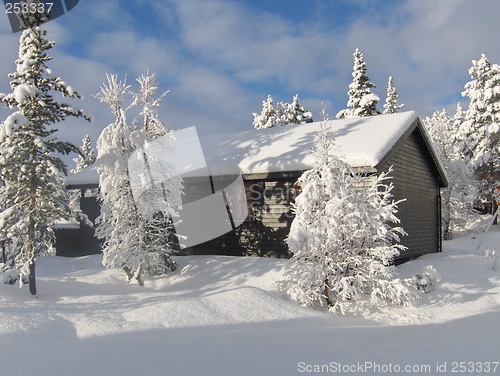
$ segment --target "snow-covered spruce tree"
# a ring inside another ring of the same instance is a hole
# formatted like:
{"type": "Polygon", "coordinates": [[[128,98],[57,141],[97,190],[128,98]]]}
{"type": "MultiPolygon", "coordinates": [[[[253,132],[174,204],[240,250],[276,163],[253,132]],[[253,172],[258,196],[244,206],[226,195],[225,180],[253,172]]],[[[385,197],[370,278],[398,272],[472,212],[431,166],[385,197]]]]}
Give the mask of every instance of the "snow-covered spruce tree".
{"type": "Polygon", "coordinates": [[[293,98],[292,103],[279,102],[275,108],[273,99],[269,94],[267,100],[263,101],[263,108],[261,114],[253,113],[254,119],[253,124],[255,129],[259,129],[296,124],[303,124],[313,122],[312,113],[304,108],[300,103],[298,93],[293,98]]]}
{"type": "Polygon", "coordinates": [[[65,120],[68,116],[83,117],[90,121],[90,116],[68,104],[55,101],[52,93],[60,93],[63,97],[82,98],[79,94],[62,80],[54,75],[47,65],[51,58],[47,53],[56,43],[46,40],[46,31],[38,25],[43,22],[45,15],[39,13],[18,15],[23,26],[32,27],[23,31],[20,40],[19,55],[16,72],[9,75],[12,79],[10,83],[12,94],[0,94],[0,100],[11,109],[18,109],[0,124],[0,179],[6,184],[1,188],[3,201],[0,216],[0,237],[9,241],[8,252],[21,276],[27,276],[30,294],[36,295],[35,263],[38,256],[52,252],[55,239],[53,228],[55,220],[71,218],[71,213],[63,178],[66,173],[66,166],[56,153],[65,154],[77,151],[77,147],[70,143],[57,140],[53,124],[65,120]]]}
{"type": "Polygon", "coordinates": [[[145,264],[156,263],[149,258],[155,254],[148,252],[146,237],[146,223],[141,216],[133,197],[128,170],[128,159],[136,147],[132,142],[132,131],[126,120],[126,110],[124,106],[124,100],[130,93],[127,83],[119,81],[117,75],[107,75],[107,83],[102,86],[97,98],[109,105],[116,120],[103,130],[97,142],[98,153],[96,163],[97,170],[99,174],[99,182],[101,206],[101,214],[96,220],[97,227],[96,232],[97,237],[104,240],[103,247],[103,263],[106,267],[119,266],[125,271],[129,280],[142,284],[141,274],[145,264]]]}
{"type": "Polygon", "coordinates": [[[263,101],[263,107],[261,113],[253,113],[254,118],[253,123],[255,129],[269,128],[282,125],[282,111],[280,107],[275,108],[273,98],[269,94],[267,99],[263,101]]]}
{"type": "Polygon", "coordinates": [[[301,124],[309,123],[313,121],[312,113],[304,108],[300,103],[298,93],[293,98],[292,104],[284,103],[280,103],[280,105],[283,109],[282,114],[282,125],[301,124]]]}
{"type": "Polygon", "coordinates": [[[110,106],[112,112],[116,117],[115,122],[107,126],[100,135],[97,144],[98,154],[96,164],[99,175],[99,182],[101,205],[101,214],[97,219],[97,238],[104,239],[103,250],[103,263],[106,267],[119,266],[125,271],[130,282],[143,283],[142,277],[143,273],[150,274],[162,273],[175,268],[175,263],[169,259],[171,248],[166,246],[152,249],[152,241],[156,246],[159,238],[168,241],[168,233],[155,234],[151,227],[154,214],[159,211],[154,205],[160,198],[155,201],[148,201],[150,211],[146,212],[140,210],[139,203],[134,199],[131,183],[128,161],[133,152],[143,147],[147,137],[144,129],[133,128],[127,124],[124,102],[130,92],[125,82],[119,81],[116,75],[107,75],[107,84],[103,85],[100,92],[96,97],[110,106]]]}
{"type": "Polygon", "coordinates": [[[447,174],[449,186],[441,190],[442,213],[442,233],[445,240],[451,239],[454,231],[466,228],[475,215],[474,202],[477,198],[477,188],[473,170],[473,165],[467,152],[466,145],[467,140],[463,138],[461,127],[463,119],[463,112],[460,104],[458,104],[455,116],[451,118],[444,110],[434,113],[431,118],[425,118],[424,124],[429,133],[435,150],[447,174]]]}
{"type": "Polygon", "coordinates": [[[79,156],[73,159],[76,165],[75,169],[72,169],[71,172],[76,173],[90,166],[95,163],[96,159],[96,155],[91,143],[90,137],[87,133],[82,141],[83,141],[83,145],[79,151],[79,156]]]}
{"type": "Polygon", "coordinates": [[[386,109],[383,112],[383,114],[393,114],[398,112],[398,110],[404,107],[404,104],[398,104],[397,99],[398,101],[398,93],[396,88],[394,84],[392,76],[390,76],[388,81],[387,94],[386,101],[383,107],[386,109]]]}
{"type": "Polygon", "coordinates": [[[476,173],[482,181],[481,192],[484,198],[492,201],[492,213],[496,211],[496,202],[500,200],[500,192],[496,189],[500,184],[499,178],[500,164],[500,66],[496,64],[491,64],[484,53],[478,61],[473,60],[469,73],[472,80],[465,85],[465,90],[462,94],[470,99],[469,107],[466,113],[463,125],[463,130],[469,141],[469,146],[477,169],[476,173]]]}
{"type": "Polygon", "coordinates": [[[357,48],[353,54],[354,58],[353,74],[352,72],[353,81],[349,86],[347,108],[337,113],[336,118],[347,118],[373,116],[379,114],[376,106],[380,98],[371,92],[371,88],[376,87],[370,80],[366,73],[367,69],[363,58],[363,54],[357,48]]]}
{"type": "Polygon", "coordinates": [[[325,121],[316,146],[316,166],[302,175],[297,183],[303,191],[297,196],[294,208],[295,214],[287,241],[289,247],[293,255],[284,274],[284,279],[280,284],[283,291],[303,305],[315,308],[328,306],[331,310],[342,314],[361,310],[369,306],[377,306],[387,301],[401,305],[409,305],[410,293],[400,280],[394,278],[395,269],[390,264],[405,246],[397,244],[399,236],[405,234],[401,227],[391,227],[388,222],[399,223],[396,215],[398,202],[391,201],[392,184],[387,185],[388,173],[383,173],[368,184],[367,178],[356,174],[347,164],[332,154],[333,143],[325,121]]]}
{"type": "Polygon", "coordinates": [[[168,93],[169,91],[163,92],[156,100],[154,97],[158,89],[157,73],[150,73],[148,69],[144,74],[138,76],[137,81],[139,83],[140,89],[138,93],[134,93],[134,100],[133,105],[139,106],[141,107],[142,127],[145,131],[149,139],[155,139],[166,135],[171,132],[167,125],[158,117],[158,109],[163,99],[168,93]]]}
{"type": "MultiPolygon", "coordinates": [[[[148,274],[163,274],[176,269],[176,264],[171,255],[176,253],[179,249],[179,243],[174,230],[174,220],[178,215],[178,209],[181,205],[181,196],[183,188],[182,179],[176,174],[173,165],[162,165],[162,176],[148,176],[152,183],[151,187],[141,195],[140,200],[144,200],[141,212],[147,222],[147,232],[146,241],[150,251],[158,254],[161,263],[152,266],[147,270],[148,274]]],[[[141,108],[140,116],[142,120],[136,133],[141,134],[141,146],[146,148],[151,141],[162,138],[162,144],[168,147],[168,143],[173,141],[173,133],[163,121],[158,117],[158,108],[168,91],[161,94],[158,98],[154,97],[158,89],[157,74],[147,71],[137,78],[140,88],[139,92],[134,94],[134,100],[133,104],[141,108]]],[[[144,156],[146,165],[153,163],[158,163],[154,155],[144,156]]]]}

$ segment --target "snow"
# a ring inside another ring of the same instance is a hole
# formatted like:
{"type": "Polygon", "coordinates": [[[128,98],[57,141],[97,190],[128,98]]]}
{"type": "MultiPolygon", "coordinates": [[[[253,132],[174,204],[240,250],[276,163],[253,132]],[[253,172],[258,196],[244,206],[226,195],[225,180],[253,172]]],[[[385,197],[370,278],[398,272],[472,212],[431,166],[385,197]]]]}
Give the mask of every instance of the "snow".
{"type": "Polygon", "coordinates": [[[145,279],[145,287],[127,284],[120,269],[103,269],[100,255],[79,258],[43,257],[37,261],[38,298],[31,298],[25,288],[0,284],[0,346],[2,350],[2,369],[6,375],[133,375],[292,375],[310,373],[317,367],[326,366],[337,374],[386,374],[375,367],[430,367],[428,372],[408,372],[413,375],[436,374],[439,366],[442,374],[451,374],[455,362],[499,362],[500,273],[492,270],[493,260],[485,256],[485,249],[499,249],[500,229],[494,225],[482,242],[481,249],[475,250],[483,235],[477,231],[444,243],[443,253],[427,255],[397,267],[401,278],[410,278],[431,264],[440,275],[441,283],[430,293],[417,292],[421,299],[408,308],[389,306],[365,316],[341,316],[305,308],[285,299],[278,291],[275,282],[281,279],[286,260],[266,258],[242,258],[222,256],[188,256],[175,258],[180,268],[170,276],[145,279]],[[362,372],[335,372],[341,366],[365,366],[362,372]]]}
{"type": "MultiPolygon", "coordinates": [[[[200,136],[200,142],[211,174],[215,176],[219,175],[236,174],[240,171],[244,174],[289,171],[306,171],[314,166],[314,156],[312,152],[315,145],[315,139],[321,129],[321,122],[312,123],[230,133],[200,136]]],[[[418,117],[415,111],[408,111],[395,114],[381,115],[368,117],[332,120],[329,123],[337,150],[336,154],[352,167],[375,167],[389,152],[396,143],[411,127],[418,117]]],[[[86,175],[79,173],[66,178],[66,184],[75,184],[87,181],[93,183],[98,183],[98,176],[90,174],[86,175]]]]}
{"type": "MultiPolygon", "coordinates": [[[[288,171],[302,171],[312,168],[314,164],[314,157],[312,151],[315,144],[315,138],[321,130],[321,122],[248,131],[235,134],[209,136],[202,139],[201,143],[211,171],[215,175],[222,175],[231,168],[231,164],[237,165],[243,174],[288,171]]],[[[411,126],[417,118],[417,114],[412,111],[389,115],[380,115],[371,117],[331,120],[329,124],[337,150],[336,154],[352,167],[375,167],[411,126]]]]}
{"type": "Polygon", "coordinates": [[[65,182],[66,185],[78,186],[79,185],[92,184],[99,185],[99,176],[96,167],[92,165],[92,167],[85,168],[81,170],[76,173],[71,173],[66,177],[65,182]]]}
{"type": "Polygon", "coordinates": [[[14,132],[17,128],[18,127],[26,123],[27,120],[25,116],[23,115],[18,111],[17,111],[12,114],[8,116],[0,128],[0,138],[9,137],[13,136],[14,132]]]}
{"type": "Polygon", "coordinates": [[[18,84],[14,89],[14,97],[16,101],[19,105],[24,105],[28,98],[34,98],[38,92],[38,90],[35,86],[26,84],[18,84]]]}

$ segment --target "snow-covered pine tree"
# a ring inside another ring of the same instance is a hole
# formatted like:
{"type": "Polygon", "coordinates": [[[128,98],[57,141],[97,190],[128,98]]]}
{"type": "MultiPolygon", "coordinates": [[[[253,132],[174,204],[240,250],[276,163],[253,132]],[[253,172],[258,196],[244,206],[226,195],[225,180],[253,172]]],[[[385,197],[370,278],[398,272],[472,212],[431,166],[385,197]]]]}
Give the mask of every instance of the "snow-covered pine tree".
{"type": "Polygon", "coordinates": [[[280,284],[283,291],[303,305],[318,308],[326,305],[333,311],[341,313],[360,310],[364,307],[372,305],[376,306],[386,301],[402,305],[409,304],[410,293],[400,280],[394,278],[395,268],[390,265],[393,260],[405,247],[396,243],[404,232],[402,228],[389,226],[389,222],[398,223],[396,215],[398,202],[391,201],[392,184],[387,185],[388,173],[383,173],[370,183],[363,177],[355,173],[348,164],[333,155],[334,144],[328,129],[328,122],[324,121],[322,131],[318,137],[316,149],[316,166],[302,175],[297,183],[303,191],[297,196],[294,208],[295,214],[287,241],[289,248],[293,254],[285,271],[283,280],[280,284]]]}
{"type": "MultiPolygon", "coordinates": [[[[97,219],[96,237],[104,239],[103,250],[103,263],[106,267],[119,266],[126,272],[128,279],[142,285],[142,275],[163,273],[175,269],[175,263],[169,258],[172,250],[167,228],[159,235],[152,226],[155,214],[164,209],[159,209],[155,206],[158,202],[174,206],[175,202],[169,199],[175,197],[174,184],[175,176],[166,188],[166,195],[151,196],[148,204],[149,212],[141,211],[132,190],[128,161],[133,152],[142,148],[148,138],[144,129],[128,126],[126,118],[125,100],[130,93],[127,83],[119,81],[117,75],[107,75],[107,84],[102,85],[100,93],[96,97],[110,106],[112,112],[116,118],[115,122],[107,126],[100,135],[97,144],[98,154],[96,164],[99,175],[99,182],[101,205],[101,214],[97,219]],[[150,249],[153,245],[157,247],[161,239],[166,244],[157,249],[150,249]]],[[[148,114],[155,118],[155,114],[149,106],[148,114]]],[[[156,135],[159,130],[157,125],[153,129],[156,135]]],[[[141,103],[137,97],[134,105],[141,103]]],[[[149,193],[158,192],[153,189],[149,193]]]]}
{"type": "Polygon", "coordinates": [[[429,134],[435,150],[447,174],[449,186],[441,190],[442,214],[442,233],[445,240],[451,239],[454,232],[468,227],[475,215],[474,202],[477,198],[477,186],[470,158],[470,154],[466,152],[466,142],[461,131],[463,116],[462,108],[459,102],[455,117],[450,117],[445,110],[433,114],[431,118],[426,118],[423,122],[429,134]]]}
{"type": "Polygon", "coordinates": [[[21,276],[27,276],[30,294],[36,295],[35,263],[38,256],[52,252],[55,239],[53,228],[55,220],[69,219],[71,215],[67,193],[64,185],[65,163],[56,155],[77,152],[77,147],[70,143],[58,140],[53,124],[65,120],[68,116],[83,117],[90,121],[90,116],[82,110],[76,109],[68,103],[61,103],[54,100],[52,93],[59,93],[64,97],[81,99],[80,95],[60,78],[55,76],[47,66],[47,62],[52,59],[47,53],[56,43],[46,40],[46,31],[38,25],[46,14],[18,14],[23,26],[33,26],[23,31],[20,38],[19,57],[16,61],[17,71],[9,75],[12,79],[10,83],[12,94],[0,94],[0,100],[11,109],[18,108],[0,124],[0,178],[4,183],[1,196],[3,200],[0,216],[0,238],[9,240],[8,252],[21,276]]]}
{"type": "Polygon", "coordinates": [[[141,216],[132,193],[128,169],[128,159],[137,146],[132,143],[132,130],[127,124],[124,100],[130,93],[127,83],[119,81],[117,75],[107,75],[107,84],[102,85],[100,93],[95,96],[103,102],[109,105],[116,120],[103,130],[97,142],[98,153],[96,163],[99,179],[101,207],[101,214],[96,220],[96,237],[104,240],[103,247],[103,263],[106,267],[119,266],[126,272],[129,282],[135,280],[138,284],[142,284],[141,276],[143,268],[156,263],[149,258],[156,254],[148,252],[146,237],[146,223],[141,216]]]}
{"type": "MultiPolygon", "coordinates": [[[[146,229],[147,233],[146,241],[150,251],[157,253],[162,263],[157,265],[153,265],[147,270],[148,274],[163,274],[176,269],[176,264],[171,255],[177,252],[179,248],[179,243],[174,230],[174,218],[178,216],[178,209],[181,205],[181,196],[183,188],[182,179],[176,174],[173,165],[162,165],[162,176],[149,176],[153,186],[141,195],[140,199],[146,202],[140,208],[147,208],[147,213],[142,209],[141,214],[146,217],[147,225],[146,229]]],[[[168,91],[161,94],[158,98],[154,97],[158,89],[157,74],[147,71],[137,78],[140,88],[139,92],[134,94],[134,100],[133,105],[140,106],[142,121],[137,132],[141,133],[143,142],[142,147],[146,148],[151,141],[162,138],[162,146],[168,147],[169,143],[173,141],[173,133],[159,117],[158,108],[168,91]]],[[[144,156],[145,164],[156,163],[154,155],[144,156]]]]}
{"type": "Polygon", "coordinates": [[[388,81],[387,94],[386,101],[383,107],[386,109],[383,112],[383,114],[393,114],[398,112],[398,110],[404,107],[404,104],[398,104],[397,99],[398,101],[398,93],[396,88],[394,84],[392,76],[390,76],[388,81]]]}
{"type": "Polygon", "coordinates": [[[137,81],[139,83],[140,89],[138,93],[134,93],[134,99],[133,106],[141,106],[142,127],[145,131],[149,139],[155,139],[164,136],[171,131],[165,123],[158,117],[158,109],[163,99],[169,92],[169,90],[161,94],[158,98],[154,99],[154,96],[158,89],[157,73],[152,73],[148,70],[143,74],[138,76],[137,81]]]}
{"type": "Polygon", "coordinates": [[[84,143],[79,151],[79,156],[73,159],[76,165],[75,169],[72,169],[71,172],[76,173],[84,169],[85,168],[90,166],[95,163],[96,155],[91,143],[90,137],[87,133],[82,141],[84,143]]]}
{"type": "Polygon", "coordinates": [[[263,101],[263,107],[261,113],[253,113],[254,118],[253,123],[255,129],[269,128],[282,125],[282,111],[280,107],[275,108],[273,98],[269,94],[267,99],[263,101]]]}
{"type": "Polygon", "coordinates": [[[477,168],[476,172],[482,181],[481,192],[484,198],[492,201],[492,214],[496,211],[497,203],[500,199],[500,192],[497,188],[500,184],[499,172],[500,168],[500,66],[496,64],[491,64],[484,53],[478,61],[473,60],[469,73],[472,80],[465,85],[465,90],[462,94],[470,99],[469,107],[466,113],[463,128],[465,134],[469,141],[469,146],[477,168]]]}
{"type": "Polygon", "coordinates": [[[313,121],[312,113],[304,108],[300,103],[298,93],[293,98],[292,104],[284,103],[280,103],[280,105],[283,109],[282,114],[282,125],[301,124],[309,123],[313,121]]]}
{"type": "Polygon", "coordinates": [[[336,118],[347,118],[373,116],[379,114],[376,106],[380,98],[371,92],[371,88],[376,87],[370,80],[366,73],[367,69],[364,60],[363,55],[357,48],[353,54],[354,58],[353,73],[352,72],[353,81],[349,86],[347,108],[337,113],[336,118]]]}

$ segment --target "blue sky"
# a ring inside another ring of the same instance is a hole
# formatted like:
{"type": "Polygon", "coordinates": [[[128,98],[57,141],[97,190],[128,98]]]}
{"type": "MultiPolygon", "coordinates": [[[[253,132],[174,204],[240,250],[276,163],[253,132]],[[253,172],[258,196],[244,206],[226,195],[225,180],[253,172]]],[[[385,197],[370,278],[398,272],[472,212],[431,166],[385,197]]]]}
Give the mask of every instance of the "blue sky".
{"type": "MultiPolygon", "coordinates": [[[[169,0],[153,1],[81,0],[72,11],[47,25],[49,39],[56,41],[50,66],[56,74],[84,94],[86,99],[77,104],[93,113],[95,120],[90,126],[81,120],[72,119],[59,126],[61,137],[79,143],[87,132],[96,140],[100,132],[112,119],[106,107],[93,98],[108,73],[117,73],[135,87],[135,77],[148,68],[158,73],[162,91],[170,90],[160,112],[164,120],[173,128],[196,126],[200,133],[215,133],[252,128],[253,112],[260,112],[263,100],[270,94],[278,101],[291,101],[295,93],[318,120],[323,103],[331,117],[346,106],[348,86],[351,80],[354,49],[359,48],[363,53],[371,81],[378,86],[373,90],[380,98],[379,109],[383,111],[388,77],[392,75],[405,110],[416,110],[422,118],[444,108],[452,111],[459,100],[467,108],[467,102],[460,95],[466,82],[470,79],[468,72],[472,59],[479,59],[482,52],[494,63],[500,63],[500,51],[498,47],[500,0],[400,0],[394,1],[364,0],[297,0],[235,1],[169,0]]],[[[5,13],[0,19],[0,92],[9,92],[7,73],[15,71],[19,34],[12,34],[5,13]]],[[[2,119],[9,112],[1,110],[2,119]]]]}

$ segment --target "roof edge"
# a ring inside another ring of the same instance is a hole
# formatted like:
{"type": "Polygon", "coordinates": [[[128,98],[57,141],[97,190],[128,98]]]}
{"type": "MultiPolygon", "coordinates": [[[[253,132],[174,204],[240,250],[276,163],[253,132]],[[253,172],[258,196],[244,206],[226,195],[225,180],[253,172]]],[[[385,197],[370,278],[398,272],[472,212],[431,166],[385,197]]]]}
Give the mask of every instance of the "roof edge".
{"type": "Polygon", "coordinates": [[[395,151],[409,136],[415,129],[419,130],[430,154],[438,173],[438,179],[441,188],[446,188],[449,184],[448,179],[440,161],[435,152],[430,137],[422,123],[420,119],[417,114],[417,116],[412,123],[412,124],[400,138],[393,146],[380,162],[378,163],[376,167],[383,165],[392,155],[395,151]]]}

